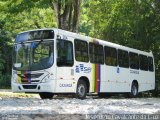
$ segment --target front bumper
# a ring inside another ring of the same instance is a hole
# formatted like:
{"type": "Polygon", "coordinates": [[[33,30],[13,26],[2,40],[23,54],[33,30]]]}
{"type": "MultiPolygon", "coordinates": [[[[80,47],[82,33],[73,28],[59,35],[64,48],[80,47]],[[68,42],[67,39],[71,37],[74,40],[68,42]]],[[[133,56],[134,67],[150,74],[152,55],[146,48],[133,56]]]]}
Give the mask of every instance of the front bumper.
{"type": "Polygon", "coordinates": [[[19,92],[23,92],[34,93],[45,92],[49,92],[54,93],[55,91],[55,83],[52,79],[50,82],[45,83],[31,84],[23,84],[13,83],[12,81],[12,92],[16,92],[14,93],[19,92]]]}

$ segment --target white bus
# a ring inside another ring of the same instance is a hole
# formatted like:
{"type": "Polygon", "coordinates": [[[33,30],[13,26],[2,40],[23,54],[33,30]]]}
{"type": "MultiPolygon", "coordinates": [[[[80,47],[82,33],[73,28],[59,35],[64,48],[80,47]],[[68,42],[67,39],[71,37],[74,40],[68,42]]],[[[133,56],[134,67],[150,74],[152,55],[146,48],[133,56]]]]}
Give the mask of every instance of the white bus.
{"type": "Polygon", "coordinates": [[[155,75],[154,58],[152,52],[146,52],[123,46],[109,42],[97,39],[62,30],[58,29],[40,29],[36,30],[26,31],[18,34],[15,40],[13,51],[13,58],[12,81],[12,92],[38,93],[42,99],[48,98],[52,98],[56,94],[74,94],[77,98],[84,99],[87,93],[94,93],[100,96],[106,95],[110,93],[125,93],[133,97],[137,97],[138,93],[155,89],[155,75]]]}

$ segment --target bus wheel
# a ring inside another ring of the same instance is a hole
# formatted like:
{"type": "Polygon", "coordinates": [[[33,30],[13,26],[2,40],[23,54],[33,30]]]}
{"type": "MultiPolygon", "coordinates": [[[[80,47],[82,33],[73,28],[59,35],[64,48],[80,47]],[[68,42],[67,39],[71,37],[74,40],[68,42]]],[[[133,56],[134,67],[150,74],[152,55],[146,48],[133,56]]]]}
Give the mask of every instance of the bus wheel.
{"type": "Polygon", "coordinates": [[[138,86],[134,81],[132,84],[131,91],[129,95],[131,98],[134,98],[138,96],[138,86]]]}
{"type": "Polygon", "coordinates": [[[40,98],[43,99],[52,99],[54,95],[55,94],[44,92],[40,92],[42,93],[39,93],[40,98]]]}
{"type": "Polygon", "coordinates": [[[76,97],[80,99],[85,99],[86,97],[87,92],[87,88],[86,83],[82,80],[81,79],[78,83],[76,93],[76,97]]]}

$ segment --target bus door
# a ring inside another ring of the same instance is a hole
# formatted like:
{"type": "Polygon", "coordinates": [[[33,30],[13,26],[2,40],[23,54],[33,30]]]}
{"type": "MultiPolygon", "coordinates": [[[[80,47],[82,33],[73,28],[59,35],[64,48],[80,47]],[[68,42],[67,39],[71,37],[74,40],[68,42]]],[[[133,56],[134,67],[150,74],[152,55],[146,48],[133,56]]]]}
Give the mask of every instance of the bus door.
{"type": "Polygon", "coordinates": [[[73,43],[71,41],[64,39],[57,39],[57,78],[56,91],[59,92],[71,92],[75,90],[73,90],[74,86],[74,81],[73,83],[74,77],[73,79],[74,72],[73,65],[74,65],[73,48],[73,43]]]}
{"type": "Polygon", "coordinates": [[[116,91],[114,92],[127,92],[128,90],[129,85],[128,87],[127,84],[129,81],[129,77],[130,79],[129,74],[129,56],[128,51],[122,50],[119,49],[118,52],[118,63],[119,67],[117,67],[117,79],[115,82],[116,87],[115,85],[116,91]]]}

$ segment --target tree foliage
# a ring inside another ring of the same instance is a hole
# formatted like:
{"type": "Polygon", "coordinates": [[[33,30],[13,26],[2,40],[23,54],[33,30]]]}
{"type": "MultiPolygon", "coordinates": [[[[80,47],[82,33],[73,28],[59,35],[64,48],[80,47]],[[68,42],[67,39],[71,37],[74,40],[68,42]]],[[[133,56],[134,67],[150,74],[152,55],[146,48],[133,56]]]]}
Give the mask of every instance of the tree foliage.
{"type": "Polygon", "coordinates": [[[86,15],[88,20],[84,19],[81,28],[85,26],[85,28],[89,29],[88,34],[96,38],[100,38],[109,41],[123,45],[142,50],[149,51],[147,52],[152,51],[154,54],[155,58],[156,72],[156,77],[157,75],[159,80],[160,75],[160,52],[159,54],[160,48],[160,1],[158,0],[93,0],[95,1],[89,0],[86,4],[87,8],[83,11],[86,15]]]}
{"type": "Polygon", "coordinates": [[[46,27],[51,27],[45,24],[52,22],[51,26],[52,25],[59,27],[58,28],[76,32],[78,32],[78,28],[80,15],[80,10],[82,2],[82,0],[7,0],[6,5],[8,6],[5,10],[9,13],[13,14],[11,15],[19,14],[24,16],[30,18],[32,24],[36,25],[37,28],[46,27]],[[45,22],[45,17],[47,17],[48,19],[49,16],[45,16],[48,14],[50,15],[50,19],[49,21],[45,22]],[[54,23],[53,25],[53,18],[55,23],[56,21],[56,26],[54,23]],[[25,16],[26,15],[28,16],[25,16]]]}

